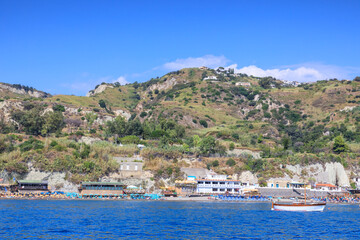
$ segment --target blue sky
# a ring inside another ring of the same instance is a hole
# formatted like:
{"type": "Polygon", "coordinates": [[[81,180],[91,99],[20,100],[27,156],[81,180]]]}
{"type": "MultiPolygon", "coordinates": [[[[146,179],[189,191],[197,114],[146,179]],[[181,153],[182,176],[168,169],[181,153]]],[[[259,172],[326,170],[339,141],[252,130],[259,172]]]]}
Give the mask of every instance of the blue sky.
{"type": "Polygon", "coordinates": [[[236,71],[261,76],[271,75],[281,79],[304,81],[313,81],[317,79],[342,78],[352,79],[360,73],[360,21],[358,15],[360,8],[360,1],[256,1],[106,1],[8,1],[0,0],[0,82],[17,83],[30,86],[55,94],[68,94],[83,95],[97,84],[104,82],[142,82],[180,68],[205,65],[210,67],[229,66],[236,68],[236,71]]]}

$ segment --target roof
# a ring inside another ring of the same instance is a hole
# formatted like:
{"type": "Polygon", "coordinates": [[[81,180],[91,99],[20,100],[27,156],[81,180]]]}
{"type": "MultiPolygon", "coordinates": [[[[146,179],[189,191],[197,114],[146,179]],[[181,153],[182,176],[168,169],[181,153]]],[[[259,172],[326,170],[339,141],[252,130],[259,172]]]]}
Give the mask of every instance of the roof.
{"type": "Polygon", "coordinates": [[[26,184],[26,183],[30,184],[34,183],[32,184],[45,184],[49,183],[47,181],[37,180],[17,180],[18,183],[22,184],[26,184]]]}
{"type": "Polygon", "coordinates": [[[222,179],[198,179],[195,181],[210,181],[225,182],[241,182],[240,180],[236,180],[222,179]]]}
{"type": "Polygon", "coordinates": [[[336,188],[336,186],[331,184],[316,184],[316,187],[329,187],[336,188]]]}
{"type": "Polygon", "coordinates": [[[85,185],[126,185],[120,182],[83,182],[80,184],[85,185]]]}

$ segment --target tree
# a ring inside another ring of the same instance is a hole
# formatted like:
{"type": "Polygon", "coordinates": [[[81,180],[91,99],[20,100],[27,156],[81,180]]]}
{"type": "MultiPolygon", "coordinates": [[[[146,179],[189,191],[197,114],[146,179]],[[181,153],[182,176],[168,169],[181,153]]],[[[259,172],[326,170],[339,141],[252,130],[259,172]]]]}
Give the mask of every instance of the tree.
{"type": "Polygon", "coordinates": [[[334,152],[338,154],[344,152],[345,152],[349,149],[344,140],[342,136],[341,135],[337,136],[334,140],[333,149],[334,152]]]}
{"type": "Polygon", "coordinates": [[[57,112],[49,112],[44,115],[44,118],[45,122],[43,126],[41,131],[42,135],[46,135],[46,134],[58,132],[59,134],[61,131],[65,126],[64,118],[61,112],[55,111],[57,112]]]}
{"type": "Polygon", "coordinates": [[[45,121],[44,117],[42,116],[42,112],[43,108],[39,106],[29,105],[23,106],[25,111],[21,111],[19,110],[12,113],[12,119],[18,123],[19,125],[19,131],[23,130],[27,133],[25,134],[34,135],[40,135],[45,121]]]}
{"type": "Polygon", "coordinates": [[[215,138],[211,136],[206,136],[200,143],[200,153],[208,155],[209,154],[215,153],[216,142],[215,138]]]}
{"type": "Polygon", "coordinates": [[[102,99],[100,99],[99,102],[99,106],[102,108],[106,109],[106,102],[102,99]]]}

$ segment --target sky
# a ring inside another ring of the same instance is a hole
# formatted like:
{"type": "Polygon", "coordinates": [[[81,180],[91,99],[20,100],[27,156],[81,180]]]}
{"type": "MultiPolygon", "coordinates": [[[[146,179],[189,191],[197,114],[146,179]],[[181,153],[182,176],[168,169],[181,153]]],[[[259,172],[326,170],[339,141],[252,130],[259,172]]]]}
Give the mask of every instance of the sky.
{"type": "Polygon", "coordinates": [[[122,84],[145,81],[185,67],[233,67],[235,71],[261,77],[271,76],[284,80],[307,82],[332,78],[351,79],[360,75],[360,1],[355,0],[281,1],[256,0],[246,1],[213,1],[209,0],[187,1],[155,1],[109,1],[31,0],[33,1],[0,0],[0,82],[15,83],[33,87],[54,94],[71,94],[83,96],[98,84],[104,82],[118,82],[122,84]]]}

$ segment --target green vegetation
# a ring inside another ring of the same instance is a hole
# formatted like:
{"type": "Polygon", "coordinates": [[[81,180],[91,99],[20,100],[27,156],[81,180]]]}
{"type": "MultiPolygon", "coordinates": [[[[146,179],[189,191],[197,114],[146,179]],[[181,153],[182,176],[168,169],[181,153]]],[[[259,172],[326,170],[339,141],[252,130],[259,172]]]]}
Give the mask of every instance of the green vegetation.
{"type": "MultiPolygon", "coordinates": [[[[89,97],[69,96],[61,95],[44,98],[33,98],[28,95],[22,96],[6,93],[0,99],[3,103],[12,104],[6,111],[0,109],[0,154],[0,167],[10,172],[27,173],[27,164],[31,162],[35,168],[45,171],[66,171],[69,180],[76,182],[86,179],[97,179],[117,170],[117,164],[110,159],[117,154],[127,156],[140,151],[134,146],[141,143],[147,147],[141,151],[147,169],[151,170],[156,180],[164,177],[181,178],[180,168],[189,164],[181,161],[182,157],[210,158],[196,163],[201,167],[207,167],[225,174],[239,174],[243,171],[248,170],[256,174],[263,185],[266,179],[273,176],[282,176],[286,170],[280,167],[289,164],[302,164],[338,162],[347,168],[357,166],[360,155],[360,81],[357,76],[353,81],[331,79],[305,84],[295,87],[284,84],[280,81],[271,77],[259,78],[242,74],[234,74],[232,70],[223,69],[221,73],[211,69],[188,68],[169,73],[161,77],[153,78],[146,82],[123,85],[102,82],[105,88],[104,92],[92,91],[89,97]],[[245,154],[237,154],[243,149],[256,152],[261,151],[262,159],[257,159],[245,154]],[[100,139],[102,143],[88,145],[79,142],[82,137],[100,139]],[[215,76],[216,79],[202,80],[208,76],[215,76]],[[101,151],[100,145],[107,149],[101,151]],[[120,149],[119,142],[124,145],[120,149]]],[[[26,91],[33,91],[31,87],[15,86],[26,91]]]]}

